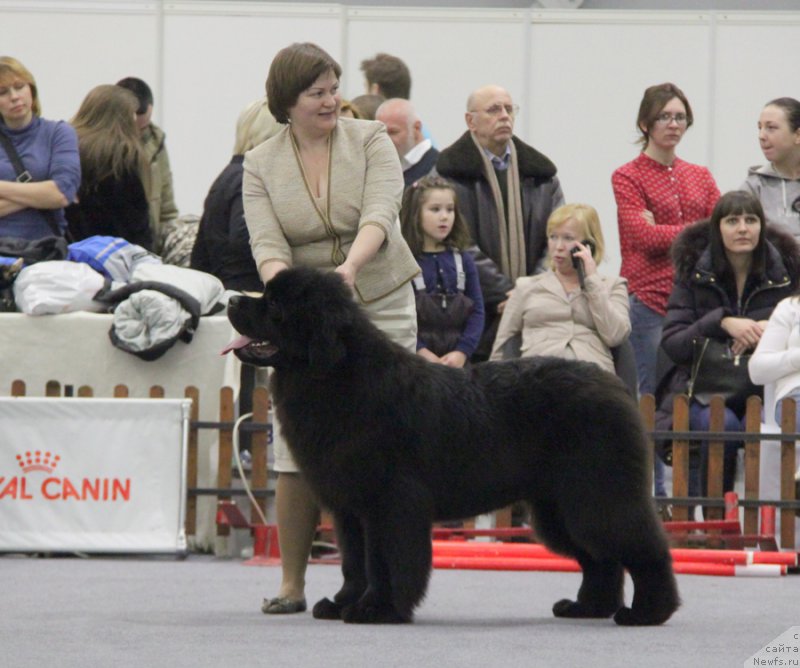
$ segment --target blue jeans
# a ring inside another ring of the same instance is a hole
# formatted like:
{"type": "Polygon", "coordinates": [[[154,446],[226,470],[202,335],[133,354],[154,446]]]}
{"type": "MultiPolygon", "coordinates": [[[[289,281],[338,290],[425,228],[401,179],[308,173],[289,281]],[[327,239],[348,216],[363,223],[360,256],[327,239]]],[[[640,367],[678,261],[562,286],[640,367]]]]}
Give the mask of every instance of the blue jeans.
{"type": "MultiPolygon", "coordinates": [[[[709,445],[708,441],[702,441],[698,471],[698,461],[694,462],[694,473],[692,469],[692,462],[690,459],[689,496],[706,496],[707,492],[709,445]]],[[[738,449],[744,445],[742,441],[726,441],[724,445],[723,492],[732,491],[734,487],[738,449]]],[[[690,431],[707,431],[709,427],[710,407],[701,405],[693,401],[690,405],[690,431]]],[[[725,408],[724,431],[745,431],[744,417],[739,418],[732,410],[725,408]]]]}
{"type": "MultiPolygon", "coordinates": [[[[800,392],[795,390],[787,394],[785,398],[793,398],[796,402],[796,425],[800,428],[800,392]]],[[[781,425],[782,417],[782,399],[775,403],[775,413],[774,417],[776,425],[781,425]]]]}
{"type": "Polygon", "coordinates": [[[654,394],[656,387],[656,367],[658,351],[661,341],[664,317],[640,301],[634,294],[629,296],[631,329],[630,339],[636,360],[639,394],[654,394]]]}
{"type": "MultiPolygon", "coordinates": [[[[640,301],[635,295],[629,295],[631,328],[630,340],[632,345],[636,362],[638,381],[639,394],[654,394],[656,387],[656,368],[658,349],[660,345],[664,317],[640,301]]],[[[664,463],[656,456],[654,462],[654,491],[656,496],[667,496],[664,481],[664,463]]]]}

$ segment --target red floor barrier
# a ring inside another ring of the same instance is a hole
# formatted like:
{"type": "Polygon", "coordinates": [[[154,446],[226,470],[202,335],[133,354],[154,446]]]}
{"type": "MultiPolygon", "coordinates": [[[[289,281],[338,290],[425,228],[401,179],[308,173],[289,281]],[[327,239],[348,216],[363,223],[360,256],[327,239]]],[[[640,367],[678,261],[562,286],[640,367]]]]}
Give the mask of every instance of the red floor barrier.
{"type": "MultiPolygon", "coordinates": [[[[531,571],[562,572],[580,572],[580,566],[575,561],[558,557],[552,558],[492,557],[470,556],[440,556],[435,554],[433,558],[433,567],[440,569],[531,571]]],[[[786,574],[786,566],[772,564],[740,565],[720,563],[705,563],[677,562],[673,565],[675,574],[715,576],[762,577],[779,577],[786,574]]]]}
{"type": "MultiPolygon", "coordinates": [[[[551,552],[543,544],[522,544],[518,543],[433,541],[433,555],[446,556],[545,558],[564,558],[551,552]]],[[[792,552],[763,552],[739,550],[720,550],[680,548],[672,548],[671,552],[674,562],[683,561],[697,563],[725,563],[738,565],[759,564],[781,564],[789,566],[797,566],[797,554],[792,552]]]]}

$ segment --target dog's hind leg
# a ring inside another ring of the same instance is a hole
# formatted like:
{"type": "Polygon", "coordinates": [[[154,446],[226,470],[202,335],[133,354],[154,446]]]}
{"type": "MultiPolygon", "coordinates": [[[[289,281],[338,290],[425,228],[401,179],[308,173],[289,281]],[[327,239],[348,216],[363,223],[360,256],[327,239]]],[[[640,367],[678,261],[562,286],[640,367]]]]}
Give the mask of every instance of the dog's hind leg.
{"type": "Polygon", "coordinates": [[[618,610],[614,617],[615,622],[620,625],[630,626],[657,625],[666,622],[680,605],[680,601],[669,554],[665,558],[648,562],[626,564],[634,584],[634,594],[631,608],[623,607],[618,610]]]}
{"type": "Polygon", "coordinates": [[[622,625],[658,625],[664,623],[679,608],[680,600],[667,541],[654,508],[643,509],[643,516],[638,525],[641,530],[641,535],[635,545],[629,546],[627,552],[621,557],[621,561],[630,574],[634,587],[634,593],[631,608],[623,607],[614,615],[615,623],[622,625]]]}
{"type": "Polygon", "coordinates": [[[318,619],[341,619],[343,609],[360,599],[367,587],[365,555],[365,541],[363,528],[360,520],[351,513],[334,513],[334,524],[342,562],[342,570],[344,581],[340,590],[334,595],[333,600],[326,598],[322,599],[315,604],[312,611],[313,616],[318,619]]]}
{"type": "Polygon", "coordinates": [[[577,559],[582,568],[583,577],[577,600],[563,599],[553,605],[553,614],[557,617],[588,618],[608,618],[615,614],[624,604],[623,592],[624,578],[623,568],[617,561],[595,558],[577,544],[568,532],[564,517],[557,504],[539,499],[531,501],[536,536],[552,550],[560,554],[577,559]]]}
{"type": "MultiPolygon", "coordinates": [[[[679,597],[671,563],[671,557],[665,535],[651,500],[647,498],[629,498],[625,512],[608,512],[601,522],[592,522],[576,513],[573,519],[572,537],[586,553],[590,553],[603,563],[618,564],[619,573],[624,568],[629,571],[634,587],[633,599],[630,609],[621,605],[614,615],[615,623],[622,625],[656,625],[664,623],[680,605],[679,597]]],[[[594,574],[587,580],[588,571],[581,560],[584,570],[584,584],[579,595],[579,603],[586,584],[590,586],[587,595],[593,596],[601,606],[607,600],[599,589],[603,581],[594,574]],[[592,580],[596,580],[597,587],[589,585],[592,580]]],[[[586,510],[587,506],[581,509],[581,514],[586,510]]]]}
{"type": "Polygon", "coordinates": [[[359,601],[343,610],[342,620],[354,623],[402,623],[412,621],[414,609],[424,597],[427,588],[432,562],[431,530],[432,524],[431,503],[427,493],[420,484],[412,480],[394,481],[384,498],[388,500],[366,523],[367,565],[368,588],[359,601]]]}
{"type": "Polygon", "coordinates": [[[576,601],[563,599],[555,603],[553,607],[553,614],[557,617],[580,618],[607,618],[612,616],[624,605],[623,596],[624,574],[623,568],[618,562],[610,561],[599,561],[594,559],[587,554],[581,552],[574,555],[581,566],[583,573],[583,577],[576,601]]]}

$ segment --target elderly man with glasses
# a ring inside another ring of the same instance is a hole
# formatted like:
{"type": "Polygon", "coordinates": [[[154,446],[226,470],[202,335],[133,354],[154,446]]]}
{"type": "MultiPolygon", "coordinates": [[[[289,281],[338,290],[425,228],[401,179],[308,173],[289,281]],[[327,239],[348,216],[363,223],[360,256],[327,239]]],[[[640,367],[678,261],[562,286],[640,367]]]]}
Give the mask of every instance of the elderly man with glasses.
{"type": "Polygon", "coordinates": [[[469,226],[473,239],[480,250],[500,270],[493,277],[483,258],[477,257],[486,310],[486,325],[483,338],[472,360],[485,360],[490,352],[506,294],[517,278],[535,273],[541,266],[547,250],[546,224],[551,212],[565,202],[554,164],[544,155],[514,136],[514,122],[519,109],[505,89],[494,84],[475,90],[468,98],[465,118],[468,130],[453,145],[441,151],[435,170],[456,185],[459,207],[469,226]]]}

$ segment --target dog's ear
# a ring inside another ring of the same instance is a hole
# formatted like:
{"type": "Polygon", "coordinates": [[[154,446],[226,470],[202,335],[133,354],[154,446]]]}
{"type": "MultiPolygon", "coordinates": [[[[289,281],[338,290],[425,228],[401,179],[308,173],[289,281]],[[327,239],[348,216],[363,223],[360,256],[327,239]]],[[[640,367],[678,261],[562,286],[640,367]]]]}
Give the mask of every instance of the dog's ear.
{"type": "Polygon", "coordinates": [[[324,317],[317,327],[315,327],[310,339],[308,349],[309,365],[312,370],[323,372],[328,372],[335,368],[347,355],[347,348],[341,335],[343,330],[340,326],[336,326],[329,317],[324,317]]]}

